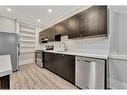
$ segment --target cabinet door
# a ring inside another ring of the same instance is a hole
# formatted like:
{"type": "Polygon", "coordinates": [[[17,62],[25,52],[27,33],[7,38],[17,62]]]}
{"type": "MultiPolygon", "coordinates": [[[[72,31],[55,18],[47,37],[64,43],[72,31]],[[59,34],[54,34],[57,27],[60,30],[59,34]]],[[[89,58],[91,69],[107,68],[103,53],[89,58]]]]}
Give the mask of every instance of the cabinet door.
{"type": "Polygon", "coordinates": [[[46,37],[45,36],[45,32],[44,31],[40,31],[42,32],[39,32],[39,43],[42,43],[42,38],[46,37]]]}
{"type": "Polygon", "coordinates": [[[45,30],[40,32],[39,35],[39,41],[41,44],[42,38],[48,38],[48,41],[55,41],[55,33],[56,35],[54,27],[50,27],[52,28],[49,28],[45,30]]]}
{"type": "Polygon", "coordinates": [[[44,68],[45,68],[52,71],[52,72],[56,72],[55,71],[54,65],[56,64],[54,64],[55,62],[55,57],[53,53],[49,53],[45,52],[44,55],[44,68]]]}
{"type": "Polygon", "coordinates": [[[87,32],[86,34],[86,27],[85,29],[86,24],[85,26],[86,22],[85,12],[82,12],[80,16],[79,17],[79,28],[80,36],[83,37],[81,36],[86,36],[87,32]]]}
{"type": "Polygon", "coordinates": [[[60,76],[64,78],[70,82],[74,84],[75,82],[75,56],[60,54],[59,53],[60,59],[57,60],[61,60],[60,61],[58,65],[58,71],[60,76]]]}
{"type": "Polygon", "coordinates": [[[75,82],[75,57],[73,56],[60,54],[52,53],[45,53],[44,58],[45,59],[44,62],[44,68],[45,68],[64,78],[65,79],[74,84],[75,82]]]}
{"type": "Polygon", "coordinates": [[[46,38],[47,36],[47,29],[45,30],[40,32],[39,35],[39,43],[42,43],[42,39],[46,38]]]}
{"type": "Polygon", "coordinates": [[[65,23],[66,23],[66,25],[68,32],[68,38],[74,38],[79,36],[79,18],[76,17],[76,15],[72,17],[68,19],[67,19],[65,23]]]}
{"type": "Polygon", "coordinates": [[[65,21],[63,21],[55,25],[55,27],[56,35],[61,34],[63,36],[65,36],[67,33],[67,28],[65,24],[65,21]]]}
{"type": "Polygon", "coordinates": [[[83,36],[92,36],[97,35],[106,34],[107,30],[107,7],[103,6],[97,7],[99,6],[94,6],[96,7],[92,7],[86,10],[84,15],[80,18],[80,23],[79,21],[80,25],[80,32],[81,32],[83,36]]]}
{"type": "Polygon", "coordinates": [[[53,27],[49,28],[48,28],[46,32],[48,39],[48,41],[55,41],[55,33],[53,27]]]}

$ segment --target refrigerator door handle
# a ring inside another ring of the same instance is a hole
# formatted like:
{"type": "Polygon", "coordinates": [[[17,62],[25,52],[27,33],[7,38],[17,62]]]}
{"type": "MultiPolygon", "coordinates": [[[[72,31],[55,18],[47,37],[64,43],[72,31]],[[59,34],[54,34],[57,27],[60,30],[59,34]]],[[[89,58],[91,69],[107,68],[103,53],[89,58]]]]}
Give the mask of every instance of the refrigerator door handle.
{"type": "Polygon", "coordinates": [[[18,44],[18,57],[20,54],[20,44],[18,44]]]}
{"type": "Polygon", "coordinates": [[[20,54],[20,50],[18,50],[18,57],[20,54]]]}

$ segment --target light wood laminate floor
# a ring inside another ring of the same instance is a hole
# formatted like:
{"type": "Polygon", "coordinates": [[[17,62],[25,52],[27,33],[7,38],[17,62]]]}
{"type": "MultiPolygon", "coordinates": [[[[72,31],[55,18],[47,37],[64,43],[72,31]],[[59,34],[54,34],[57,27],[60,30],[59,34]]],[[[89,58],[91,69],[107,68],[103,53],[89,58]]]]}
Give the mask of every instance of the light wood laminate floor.
{"type": "Polygon", "coordinates": [[[26,64],[28,65],[23,65],[19,67],[19,71],[15,72],[12,75],[11,73],[10,82],[10,88],[13,89],[79,89],[67,81],[51,72],[45,69],[42,69],[35,64],[26,64]]]}

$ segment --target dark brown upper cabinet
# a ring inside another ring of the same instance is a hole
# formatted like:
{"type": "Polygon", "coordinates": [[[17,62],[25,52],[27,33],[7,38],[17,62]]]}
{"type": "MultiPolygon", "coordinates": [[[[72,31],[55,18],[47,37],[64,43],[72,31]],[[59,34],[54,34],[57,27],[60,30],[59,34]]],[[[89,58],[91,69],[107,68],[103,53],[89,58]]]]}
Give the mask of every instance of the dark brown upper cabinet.
{"type": "Polygon", "coordinates": [[[54,27],[51,27],[45,30],[40,32],[39,35],[39,42],[42,43],[43,43],[42,40],[45,39],[49,39],[46,41],[55,41],[55,38],[56,32],[54,27]]]}
{"type": "Polygon", "coordinates": [[[106,35],[107,33],[107,7],[105,6],[101,6],[97,7],[99,6],[95,6],[93,7],[92,7],[88,9],[85,11],[84,10],[84,14],[80,16],[79,21],[79,31],[82,36],[89,36],[102,35],[106,35]]]}
{"type": "Polygon", "coordinates": [[[61,34],[63,36],[67,35],[68,30],[67,29],[65,21],[63,21],[55,25],[55,28],[56,34],[61,34]]]}
{"type": "Polygon", "coordinates": [[[107,6],[93,6],[89,8],[69,18],[61,22],[60,22],[53,26],[41,32],[40,32],[39,36],[41,41],[41,38],[46,37],[48,38],[48,41],[60,41],[60,37],[63,36],[68,35],[68,37],[69,39],[74,38],[80,37],[93,36],[102,35],[106,36],[107,34],[107,6]],[[57,37],[59,38],[54,38],[57,37]]]}
{"type": "Polygon", "coordinates": [[[55,27],[49,27],[51,28],[47,28],[49,29],[48,32],[47,38],[48,36],[48,41],[55,41],[55,36],[56,34],[55,27]]]}
{"type": "Polygon", "coordinates": [[[80,13],[75,15],[75,18],[78,18],[78,20],[76,20],[78,28],[78,31],[74,33],[70,34],[68,34],[69,39],[78,37],[93,36],[101,35],[105,36],[107,33],[107,7],[105,6],[95,6],[91,7],[84,11],[80,13]]]}
{"type": "Polygon", "coordinates": [[[79,19],[75,16],[74,16],[70,18],[65,21],[66,24],[65,24],[67,28],[68,32],[69,33],[67,33],[69,38],[74,38],[79,36],[79,19]]]}
{"type": "Polygon", "coordinates": [[[46,34],[46,30],[42,31],[39,33],[39,43],[47,42],[48,41],[43,41],[44,38],[45,40],[46,34]]]}

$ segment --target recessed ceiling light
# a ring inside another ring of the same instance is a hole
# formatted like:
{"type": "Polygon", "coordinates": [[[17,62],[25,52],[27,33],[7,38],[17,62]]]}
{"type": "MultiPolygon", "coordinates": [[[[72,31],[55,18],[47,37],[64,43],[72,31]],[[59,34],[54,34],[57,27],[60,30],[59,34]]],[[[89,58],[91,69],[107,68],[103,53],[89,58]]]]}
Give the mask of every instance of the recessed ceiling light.
{"type": "Polygon", "coordinates": [[[37,22],[40,22],[42,20],[38,19],[37,22]]]}
{"type": "Polygon", "coordinates": [[[52,9],[48,9],[48,12],[51,13],[52,13],[52,9]]]}
{"type": "Polygon", "coordinates": [[[12,11],[12,9],[8,8],[5,9],[10,12],[12,11]]]}

